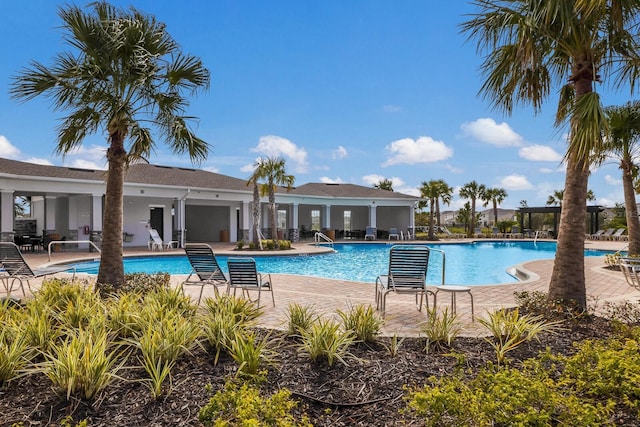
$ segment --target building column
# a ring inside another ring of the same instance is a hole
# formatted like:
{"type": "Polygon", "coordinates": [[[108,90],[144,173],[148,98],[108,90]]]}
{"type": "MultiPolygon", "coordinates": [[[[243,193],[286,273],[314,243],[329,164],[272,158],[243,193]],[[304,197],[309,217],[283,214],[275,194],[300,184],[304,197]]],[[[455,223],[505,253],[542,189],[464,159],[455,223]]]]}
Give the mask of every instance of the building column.
{"type": "Polygon", "coordinates": [[[44,205],[44,229],[46,230],[46,234],[58,233],[58,230],[56,228],[56,208],[57,198],[50,196],[45,196],[44,205]]]}
{"type": "Polygon", "coordinates": [[[415,205],[411,205],[409,208],[409,216],[410,214],[409,223],[409,229],[411,233],[412,236],[415,236],[415,205]]]}
{"type": "Polygon", "coordinates": [[[1,190],[0,195],[0,241],[7,242],[14,242],[14,206],[15,200],[13,191],[5,190],[1,190]]]}
{"type": "Polygon", "coordinates": [[[250,219],[251,215],[251,203],[247,201],[243,201],[241,209],[241,235],[237,237],[239,241],[242,240],[246,242],[252,240],[253,227],[249,225],[252,223],[250,219]]]}
{"type": "Polygon", "coordinates": [[[373,204],[369,206],[369,226],[378,228],[377,227],[377,219],[376,215],[377,211],[377,205],[373,204]]]}
{"type": "Polygon", "coordinates": [[[299,233],[299,229],[298,212],[299,204],[295,203],[291,205],[291,228],[289,231],[290,240],[293,242],[298,242],[300,238],[299,233]]]}

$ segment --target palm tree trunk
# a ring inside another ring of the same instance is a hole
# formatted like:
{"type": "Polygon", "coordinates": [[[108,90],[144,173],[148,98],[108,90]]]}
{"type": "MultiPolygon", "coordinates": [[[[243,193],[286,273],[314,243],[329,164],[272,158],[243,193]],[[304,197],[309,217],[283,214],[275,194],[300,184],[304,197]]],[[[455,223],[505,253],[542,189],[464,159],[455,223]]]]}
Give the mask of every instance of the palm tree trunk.
{"type": "Polygon", "coordinates": [[[628,253],[631,255],[640,255],[640,219],[638,216],[637,206],[635,198],[635,192],[633,186],[633,163],[630,161],[623,161],[621,165],[623,172],[622,181],[623,179],[623,187],[626,211],[627,231],[629,240],[628,253]]]}
{"type": "Polygon", "coordinates": [[[586,293],[584,265],[585,217],[586,197],[588,182],[589,170],[584,161],[577,161],[573,155],[568,158],[565,182],[565,189],[561,212],[556,254],[549,287],[548,300],[553,301],[574,302],[581,308],[586,309],[586,293]]]}
{"type": "Polygon", "coordinates": [[[120,132],[114,132],[111,136],[111,143],[107,153],[108,166],[103,223],[103,231],[100,263],[97,280],[97,287],[103,295],[106,290],[105,285],[112,289],[117,289],[124,284],[124,273],[122,239],[123,209],[123,189],[126,154],[124,147],[124,135],[120,132]]]}
{"type": "Polygon", "coordinates": [[[498,220],[498,212],[497,203],[495,199],[493,202],[494,220],[494,226],[498,227],[497,226],[498,220]]]}
{"type": "Polygon", "coordinates": [[[260,219],[261,215],[260,206],[260,197],[259,190],[257,182],[254,181],[253,186],[253,195],[252,214],[253,226],[254,230],[252,234],[254,235],[252,240],[256,247],[262,248],[260,236],[260,219]]]}
{"type": "Polygon", "coordinates": [[[429,225],[428,240],[436,240],[434,230],[434,198],[430,198],[430,204],[429,221],[429,225]]]}

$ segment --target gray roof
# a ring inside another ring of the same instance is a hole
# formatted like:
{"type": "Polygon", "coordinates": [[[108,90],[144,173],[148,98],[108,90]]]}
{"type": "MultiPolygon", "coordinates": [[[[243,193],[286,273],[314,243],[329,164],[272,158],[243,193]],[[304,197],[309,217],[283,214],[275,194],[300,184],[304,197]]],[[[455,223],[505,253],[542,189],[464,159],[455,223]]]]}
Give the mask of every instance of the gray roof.
{"type": "MultiPolygon", "coordinates": [[[[193,168],[188,168],[138,163],[130,165],[125,174],[125,182],[153,185],[215,189],[248,192],[253,190],[246,185],[247,180],[193,168]]],[[[307,183],[292,189],[288,192],[294,195],[336,198],[365,198],[419,200],[421,198],[396,192],[352,184],[314,183],[307,183]]],[[[106,177],[106,171],[60,166],[43,165],[0,158],[0,174],[7,174],[21,176],[29,176],[76,180],[91,180],[104,182],[106,177]]],[[[286,193],[286,189],[278,188],[278,193],[286,193]]]]}
{"type": "MultiPolygon", "coordinates": [[[[131,165],[125,173],[125,183],[135,183],[186,187],[193,187],[228,190],[245,191],[252,191],[246,185],[246,180],[239,179],[224,175],[191,168],[171,167],[140,163],[131,165]]],[[[91,180],[104,182],[106,178],[106,170],[83,169],[71,167],[43,165],[0,158],[0,174],[8,174],[20,176],[44,177],[75,180],[91,180]]]]}
{"type": "Polygon", "coordinates": [[[408,195],[402,193],[357,185],[345,183],[309,183],[297,187],[291,190],[290,193],[300,195],[305,195],[323,197],[352,198],[364,198],[393,199],[421,200],[419,197],[408,195]]]}

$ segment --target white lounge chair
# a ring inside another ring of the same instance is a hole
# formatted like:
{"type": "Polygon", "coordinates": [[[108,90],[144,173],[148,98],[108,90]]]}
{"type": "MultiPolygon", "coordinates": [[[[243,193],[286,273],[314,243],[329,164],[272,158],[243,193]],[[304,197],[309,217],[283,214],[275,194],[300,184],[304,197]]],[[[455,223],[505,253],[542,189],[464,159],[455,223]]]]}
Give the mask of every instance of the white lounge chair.
{"type": "Polygon", "coordinates": [[[164,243],[162,239],[159,235],[157,230],[153,228],[152,228],[150,229],[149,230],[150,239],[148,242],[148,246],[149,250],[155,250],[157,249],[161,251],[164,249],[164,243]]]}
{"type": "Polygon", "coordinates": [[[620,268],[623,273],[628,284],[634,288],[640,291],[640,258],[630,258],[620,257],[619,262],[620,268]]]}
{"type": "Polygon", "coordinates": [[[400,240],[400,236],[398,232],[397,228],[390,228],[388,238],[390,240],[393,238],[397,239],[395,240],[400,240]]]}
{"type": "Polygon", "coordinates": [[[375,240],[376,240],[377,236],[376,228],[374,227],[368,226],[366,227],[365,236],[365,240],[370,240],[368,239],[375,240]]]}

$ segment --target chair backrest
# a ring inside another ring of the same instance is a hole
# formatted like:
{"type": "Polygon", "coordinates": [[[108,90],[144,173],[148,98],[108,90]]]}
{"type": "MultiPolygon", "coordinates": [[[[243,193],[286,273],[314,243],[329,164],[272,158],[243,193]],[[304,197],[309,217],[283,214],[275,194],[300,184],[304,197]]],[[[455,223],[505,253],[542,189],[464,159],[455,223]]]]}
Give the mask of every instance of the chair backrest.
{"type": "Polygon", "coordinates": [[[254,287],[259,287],[259,283],[257,270],[255,260],[249,257],[230,257],[227,262],[229,273],[229,280],[230,286],[245,287],[243,288],[254,287]]]}
{"type": "Polygon", "coordinates": [[[511,228],[511,232],[512,234],[516,234],[520,233],[520,228],[517,226],[512,226],[511,228]]]}
{"type": "Polygon", "coordinates": [[[371,226],[367,226],[366,229],[365,234],[368,235],[375,235],[376,233],[376,228],[371,226]]]}
{"type": "Polygon", "coordinates": [[[389,285],[398,288],[421,288],[425,286],[430,251],[428,247],[424,246],[405,246],[397,245],[392,247],[390,251],[388,275],[389,277],[389,285]]]}
{"type": "Polygon", "coordinates": [[[625,229],[624,228],[620,228],[615,231],[615,233],[611,236],[617,237],[621,236],[625,231],[625,229]]]}
{"type": "Polygon", "coordinates": [[[156,243],[162,244],[163,242],[162,238],[160,237],[158,232],[156,229],[152,228],[150,229],[149,230],[150,238],[156,243]]]}
{"type": "Polygon", "coordinates": [[[219,265],[211,247],[207,244],[186,244],[184,248],[185,252],[194,272],[196,273],[201,280],[214,280],[224,282],[228,281],[219,265]]]}
{"type": "Polygon", "coordinates": [[[389,233],[391,235],[398,235],[398,232],[397,228],[390,228],[389,233]]]}
{"type": "Polygon", "coordinates": [[[5,271],[11,276],[35,276],[32,270],[26,262],[19,249],[13,242],[0,242],[0,261],[5,271]]]}
{"type": "Polygon", "coordinates": [[[638,290],[640,290],[640,258],[620,258],[619,261],[620,268],[622,271],[628,284],[638,290]]]}
{"type": "Polygon", "coordinates": [[[610,236],[615,232],[615,229],[613,228],[609,228],[611,229],[607,229],[602,235],[603,236],[609,237],[610,236]]]}

